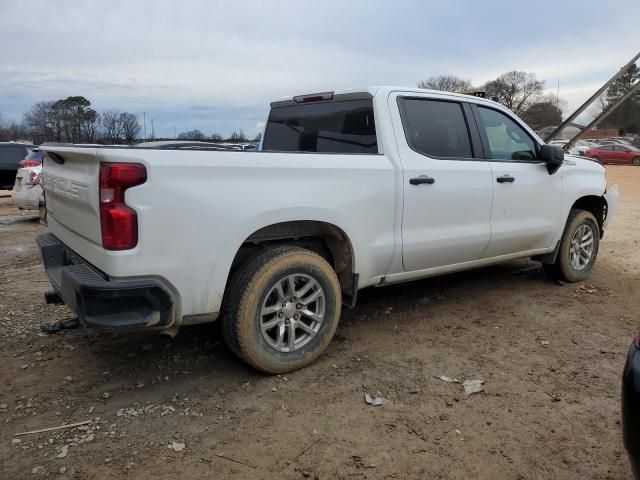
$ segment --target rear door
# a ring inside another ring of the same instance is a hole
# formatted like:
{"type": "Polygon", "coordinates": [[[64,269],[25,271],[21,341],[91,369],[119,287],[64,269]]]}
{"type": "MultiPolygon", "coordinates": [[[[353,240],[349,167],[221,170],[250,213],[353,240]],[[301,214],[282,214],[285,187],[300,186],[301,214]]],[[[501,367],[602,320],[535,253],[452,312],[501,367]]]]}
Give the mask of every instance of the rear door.
{"type": "Polygon", "coordinates": [[[473,110],[480,126],[480,132],[489,161],[492,174],[493,192],[493,202],[491,218],[492,237],[485,257],[495,257],[551,247],[559,226],[562,207],[562,178],[560,174],[550,175],[544,162],[537,160],[539,145],[516,118],[497,109],[474,104],[473,110]]]}
{"type": "Polygon", "coordinates": [[[453,101],[448,97],[394,93],[388,99],[403,169],[404,206],[402,219],[403,265],[406,272],[445,266],[480,259],[491,237],[490,222],[493,183],[491,170],[487,161],[480,158],[480,140],[468,105],[460,101],[453,101]]]}

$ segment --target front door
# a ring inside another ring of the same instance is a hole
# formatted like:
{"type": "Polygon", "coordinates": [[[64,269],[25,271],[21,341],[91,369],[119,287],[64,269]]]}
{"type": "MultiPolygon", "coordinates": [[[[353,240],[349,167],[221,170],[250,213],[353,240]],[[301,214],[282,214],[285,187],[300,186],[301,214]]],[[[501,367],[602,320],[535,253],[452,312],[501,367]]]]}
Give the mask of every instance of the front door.
{"type": "Polygon", "coordinates": [[[482,159],[480,141],[470,109],[461,102],[441,99],[436,96],[429,96],[393,94],[388,98],[403,169],[404,206],[402,221],[403,265],[406,272],[446,266],[476,260],[481,257],[489,242],[491,234],[490,223],[493,184],[491,168],[486,160],[482,159]]]}
{"type": "Polygon", "coordinates": [[[561,222],[560,217],[562,209],[562,179],[560,173],[550,175],[544,162],[537,160],[537,150],[536,141],[513,118],[498,110],[477,105],[474,110],[477,114],[481,135],[484,140],[491,168],[493,180],[493,205],[491,219],[492,238],[485,256],[493,257],[552,247],[561,222]]]}

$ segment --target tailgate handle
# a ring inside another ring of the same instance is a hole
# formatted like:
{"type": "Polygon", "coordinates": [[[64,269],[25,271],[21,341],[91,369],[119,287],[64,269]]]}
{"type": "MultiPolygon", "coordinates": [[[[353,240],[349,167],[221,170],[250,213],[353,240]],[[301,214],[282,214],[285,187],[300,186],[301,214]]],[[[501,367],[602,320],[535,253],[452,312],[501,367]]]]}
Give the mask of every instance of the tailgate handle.
{"type": "Polygon", "coordinates": [[[56,163],[60,165],[64,164],[65,162],[64,158],[61,156],[53,152],[47,152],[47,153],[52,160],[56,163]]]}

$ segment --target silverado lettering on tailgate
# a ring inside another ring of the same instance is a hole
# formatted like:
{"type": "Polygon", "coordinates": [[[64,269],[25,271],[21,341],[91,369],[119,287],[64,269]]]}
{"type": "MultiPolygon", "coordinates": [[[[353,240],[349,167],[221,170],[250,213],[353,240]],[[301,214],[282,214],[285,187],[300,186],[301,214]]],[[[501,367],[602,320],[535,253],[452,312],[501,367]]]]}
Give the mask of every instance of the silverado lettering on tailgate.
{"type": "Polygon", "coordinates": [[[45,189],[62,195],[67,197],[86,201],[88,198],[87,191],[88,193],[88,185],[83,183],[60,177],[45,172],[43,175],[42,183],[45,189]]]}

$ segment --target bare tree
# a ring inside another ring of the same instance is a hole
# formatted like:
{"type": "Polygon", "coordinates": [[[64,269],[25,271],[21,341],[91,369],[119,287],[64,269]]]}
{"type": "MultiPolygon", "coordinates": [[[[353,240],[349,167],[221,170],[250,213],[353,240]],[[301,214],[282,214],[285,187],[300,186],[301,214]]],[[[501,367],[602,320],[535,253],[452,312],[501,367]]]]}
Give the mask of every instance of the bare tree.
{"type": "Polygon", "coordinates": [[[122,132],[124,139],[127,144],[133,143],[140,135],[142,128],[136,115],[128,112],[124,112],[120,114],[120,123],[122,128],[122,132]]]}
{"type": "Polygon", "coordinates": [[[9,140],[9,123],[4,117],[1,112],[0,115],[0,141],[5,141],[9,140]]]}
{"type": "Polygon", "coordinates": [[[100,115],[95,110],[91,110],[85,115],[80,123],[80,135],[81,141],[88,143],[94,143],[98,132],[98,128],[100,124],[100,115]]]}
{"type": "Polygon", "coordinates": [[[29,131],[24,123],[20,123],[6,119],[0,112],[0,141],[24,140],[28,140],[31,136],[29,131]]]}
{"type": "Polygon", "coordinates": [[[223,141],[223,136],[218,133],[212,133],[210,137],[209,137],[211,141],[218,142],[223,141]]]}
{"type": "Polygon", "coordinates": [[[121,120],[121,112],[114,110],[106,111],[101,114],[102,137],[107,143],[114,144],[119,144],[123,137],[123,128],[121,120]]]}
{"type": "Polygon", "coordinates": [[[101,114],[90,108],[91,102],[81,95],[55,101],[37,103],[24,115],[22,124],[15,124],[22,127],[22,131],[27,130],[33,140],[38,143],[50,141],[80,143],[92,143],[101,140],[114,144],[118,144],[124,142],[131,143],[140,135],[141,127],[135,114],[115,110],[107,111],[101,114]]]}
{"type": "Polygon", "coordinates": [[[200,130],[196,129],[185,132],[183,132],[178,135],[178,139],[183,140],[202,141],[206,139],[206,137],[200,130]]]}
{"type": "Polygon", "coordinates": [[[562,121],[563,112],[567,107],[567,102],[551,94],[537,96],[521,114],[521,118],[534,130],[539,130],[546,127],[553,126],[558,126],[562,121]]]}
{"type": "Polygon", "coordinates": [[[241,129],[240,128],[239,132],[233,132],[227,141],[239,143],[245,142],[248,140],[247,139],[243,130],[241,129]]]}
{"type": "Polygon", "coordinates": [[[418,84],[418,88],[452,92],[457,92],[470,89],[472,86],[471,81],[460,78],[454,75],[450,75],[442,75],[432,76],[426,80],[420,81],[418,84]]]}
{"type": "Polygon", "coordinates": [[[526,111],[529,106],[542,94],[544,82],[537,79],[536,74],[522,71],[512,71],[501,75],[496,79],[485,84],[484,89],[486,91],[487,97],[500,103],[519,115],[526,111]]]}
{"type": "Polygon", "coordinates": [[[95,141],[99,117],[96,111],[90,107],[92,102],[81,96],[76,96],[51,102],[40,102],[24,115],[24,123],[32,129],[34,140],[39,142],[46,141],[63,141],[75,143],[95,141]]]}
{"type": "Polygon", "coordinates": [[[23,122],[31,129],[34,140],[38,143],[49,141],[55,141],[59,142],[63,141],[63,135],[62,120],[53,107],[55,102],[50,101],[48,102],[40,102],[33,106],[29,111],[25,113],[23,122]]]}
{"type": "Polygon", "coordinates": [[[586,112],[586,119],[588,123],[589,123],[596,119],[607,107],[607,96],[605,92],[596,99],[592,103],[588,108],[586,112]]]}

